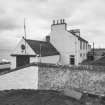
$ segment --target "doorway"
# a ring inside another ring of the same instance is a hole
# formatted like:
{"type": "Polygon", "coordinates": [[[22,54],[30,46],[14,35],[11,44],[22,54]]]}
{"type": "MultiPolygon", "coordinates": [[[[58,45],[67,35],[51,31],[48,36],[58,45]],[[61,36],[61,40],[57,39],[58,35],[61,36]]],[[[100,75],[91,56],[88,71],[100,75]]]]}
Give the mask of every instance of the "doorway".
{"type": "Polygon", "coordinates": [[[19,67],[24,66],[30,63],[30,57],[27,55],[20,55],[16,56],[16,67],[19,67]]]}

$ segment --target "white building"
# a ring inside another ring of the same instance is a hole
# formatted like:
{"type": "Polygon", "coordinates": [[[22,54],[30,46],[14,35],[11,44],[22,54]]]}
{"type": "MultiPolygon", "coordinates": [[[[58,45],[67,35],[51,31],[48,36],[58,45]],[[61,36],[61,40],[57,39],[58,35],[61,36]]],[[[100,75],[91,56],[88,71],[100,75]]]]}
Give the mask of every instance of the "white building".
{"type": "Polygon", "coordinates": [[[56,48],[53,47],[51,43],[44,41],[31,40],[22,38],[22,39],[14,50],[12,54],[11,53],[12,59],[11,57],[12,63],[11,68],[14,68],[19,67],[33,62],[37,62],[52,63],[57,63],[59,60],[59,53],[56,49],[56,48]]]}
{"type": "Polygon", "coordinates": [[[70,64],[71,65],[77,65],[87,58],[87,52],[91,50],[90,46],[87,41],[80,36],[80,30],[76,29],[77,30],[67,30],[67,25],[64,20],[57,21],[56,24],[54,20],[53,23],[51,26],[51,31],[49,35],[50,36],[46,36],[46,41],[42,41],[32,40],[22,38],[22,39],[14,50],[12,54],[12,66],[10,67],[14,68],[28,64],[34,62],[52,63],[58,63],[63,65],[67,64],[66,65],[70,64]]]}
{"type": "Polygon", "coordinates": [[[77,65],[87,58],[87,52],[90,51],[91,48],[87,41],[80,36],[80,31],[79,29],[71,30],[67,30],[67,25],[64,20],[59,20],[61,21],[57,21],[56,24],[54,20],[53,23],[51,27],[50,40],[50,41],[55,48],[59,51],[61,56],[60,63],[63,64],[75,64],[77,65]]]}

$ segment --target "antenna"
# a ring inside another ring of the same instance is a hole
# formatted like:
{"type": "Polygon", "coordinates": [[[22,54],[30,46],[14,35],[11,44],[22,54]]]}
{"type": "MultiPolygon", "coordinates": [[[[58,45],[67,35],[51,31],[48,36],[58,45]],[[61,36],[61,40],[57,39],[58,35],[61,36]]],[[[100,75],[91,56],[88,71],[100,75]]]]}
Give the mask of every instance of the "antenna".
{"type": "Polygon", "coordinates": [[[26,28],[25,17],[24,20],[24,33],[25,45],[25,55],[26,53],[26,28]]]}
{"type": "Polygon", "coordinates": [[[24,19],[24,30],[25,40],[26,38],[26,26],[25,17],[24,19]]]}

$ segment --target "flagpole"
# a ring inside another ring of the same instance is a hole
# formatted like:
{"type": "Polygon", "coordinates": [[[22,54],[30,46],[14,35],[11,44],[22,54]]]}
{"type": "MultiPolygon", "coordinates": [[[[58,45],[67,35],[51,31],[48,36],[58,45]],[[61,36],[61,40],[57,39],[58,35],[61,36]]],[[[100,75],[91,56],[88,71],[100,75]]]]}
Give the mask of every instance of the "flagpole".
{"type": "Polygon", "coordinates": [[[24,33],[25,45],[25,55],[26,53],[26,28],[25,17],[24,20],[24,33]]]}

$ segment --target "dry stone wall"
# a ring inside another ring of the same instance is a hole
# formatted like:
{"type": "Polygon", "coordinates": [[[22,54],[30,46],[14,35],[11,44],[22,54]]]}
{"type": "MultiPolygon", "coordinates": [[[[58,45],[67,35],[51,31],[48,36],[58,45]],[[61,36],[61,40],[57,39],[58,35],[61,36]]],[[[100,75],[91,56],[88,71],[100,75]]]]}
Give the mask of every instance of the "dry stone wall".
{"type": "Polygon", "coordinates": [[[38,78],[38,88],[41,89],[48,89],[59,90],[63,90],[67,88],[70,89],[68,88],[73,88],[78,90],[79,91],[86,91],[98,94],[104,94],[105,92],[105,72],[103,71],[97,71],[93,70],[95,71],[83,70],[75,70],[70,67],[39,67],[38,78]]]}

